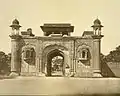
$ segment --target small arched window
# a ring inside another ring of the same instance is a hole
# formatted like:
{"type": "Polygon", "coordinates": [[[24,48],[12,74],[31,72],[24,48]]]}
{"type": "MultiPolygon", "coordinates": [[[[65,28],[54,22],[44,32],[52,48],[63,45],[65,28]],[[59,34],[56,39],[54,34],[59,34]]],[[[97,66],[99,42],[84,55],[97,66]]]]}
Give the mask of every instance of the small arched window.
{"type": "Polygon", "coordinates": [[[26,48],[24,52],[24,58],[23,56],[24,60],[25,61],[29,64],[34,64],[35,62],[35,52],[34,48],[26,48]]]}
{"type": "Polygon", "coordinates": [[[79,59],[82,60],[88,60],[89,58],[89,54],[90,56],[89,51],[87,48],[83,48],[82,50],[81,48],[79,52],[78,50],[79,55],[79,59]]]}

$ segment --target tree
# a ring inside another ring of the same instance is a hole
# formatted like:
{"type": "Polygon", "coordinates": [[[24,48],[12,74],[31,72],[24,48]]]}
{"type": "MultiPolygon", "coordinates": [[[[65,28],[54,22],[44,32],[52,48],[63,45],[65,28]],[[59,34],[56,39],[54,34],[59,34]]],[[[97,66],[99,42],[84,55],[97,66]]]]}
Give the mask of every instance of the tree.
{"type": "Polygon", "coordinates": [[[106,63],[107,62],[106,57],[105,55],[101,53],[100,56],[100,62],[102,63],[106,63]]]}
{"type": "Polygon", "coordinates": [[[61,70],[61,68],[63,65],[63,58],[60,57],[62,56],[57,56],[53,58],[51,64],[52,62],[52,65],[53,71],[57,70],[61,70]]]}
{"type": "Polygon", "coordinates": [[[9,72],[10,72],[10,67],[11,55],[10,54],[6,55],[3,51],[0,51],[0,74],[5,74],[9,72]]]}
{"type": "Polygon", "coordinates": [[[120,46],[116,47],[116,49],[111,51],[110,52],[106,57],[105,55],[105,57],[108,63],[109,62],[120,62],[120,46]]]}
{"type": "Polygon", "coordinates": [[[8,67],[9,72],[11,68],[11,53],[8,53],[7,58],[7,62],[6,60],[8,67]]]}

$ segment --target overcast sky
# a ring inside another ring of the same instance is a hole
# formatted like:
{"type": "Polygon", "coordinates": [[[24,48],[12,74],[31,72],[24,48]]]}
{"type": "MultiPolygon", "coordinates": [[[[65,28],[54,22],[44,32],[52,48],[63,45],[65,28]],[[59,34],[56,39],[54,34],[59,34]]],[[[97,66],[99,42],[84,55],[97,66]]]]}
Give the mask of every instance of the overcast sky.
{"type": "Polygon", "coordinates": [[[84,30],[92,30],[91,25],[92,25],[94,20],[98,17],[101,21],[104,26],[102,33],[104,36],[104,38],[102,38],[102,50],[101,50],[103,54],[108,54],[111,50],[115,49],[116,46],[120,45],[120,0],[0,0],[0,29],[1,33],[0,38],[0,50],[5,52],[7,53],[11,51],[11,44],[9,36],[11,32],[11,28],[9,26],[14,18],[17,18],[22,26],[21,30],[25,30],[30,27],[33,29],[33,33],[38,36],[42,36],[43,34],[42,30],[40,29],[40,25],[42,25],[45,23],[70,23],[75,26],[75,29],[73,35],[81,36],[84,30]]]}

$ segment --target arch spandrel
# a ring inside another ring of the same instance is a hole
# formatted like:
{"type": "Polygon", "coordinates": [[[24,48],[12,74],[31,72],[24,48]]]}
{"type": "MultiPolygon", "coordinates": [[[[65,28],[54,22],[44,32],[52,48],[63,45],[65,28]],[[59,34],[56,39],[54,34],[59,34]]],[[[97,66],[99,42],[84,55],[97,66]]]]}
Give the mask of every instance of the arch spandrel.
{"type": "Polygon", "coordinates": [[[66,53],[68,50],[66,47],[59,45],[54,44],[56,45],[50,45],[44,48],[42,55],[43,61],[43,62],[46,61],[47,54],[57,49],[58,50],[62,52],[62,53],[66,53]]]}
{"type": "Polygon", "coordinates": [[[43,51],[43,55],[46,53],[48,53],[52,51],[52,50],[59,49],[57,50],[64,52],[62,51],[67,51],[69,50],[65,47],[60,45],[54,44],[56,45],[50,45],[45,47],[43,51]]]}
{"type": "Polygon", "coordinates": [[[29,44],[22,47],[22,52],[27,49],[32,48],[35,50],[35,45],[29,44]]]}

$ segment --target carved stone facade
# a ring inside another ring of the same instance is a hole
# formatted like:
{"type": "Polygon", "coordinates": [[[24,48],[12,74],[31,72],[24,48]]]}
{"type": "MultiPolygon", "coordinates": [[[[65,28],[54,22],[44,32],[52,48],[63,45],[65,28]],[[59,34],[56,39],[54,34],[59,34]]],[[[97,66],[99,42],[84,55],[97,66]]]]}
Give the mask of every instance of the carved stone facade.
{"type": "Polygon", "coordinates": [[[11,54],[12,52],[11,69],[11,73],[15,73],[17,74],[27,76],[25,75],[38,76],[54,76],[52,72],[52,59],[57,56],[59,56],[63,58],[63,62],[61,66],[61,75],[55,75],[58,76],[65,76],[84,77],[102,77],[101,73],[100,56],[100,42],[103,35],[101,35],[101,27],[103,27],[98,19],[94,20],[93,31],[85,31],[82,36],[71,36],[70,32],[73,32],[74,27],[69,24],[43,24],[45,25],[41,27],[44,33],[44,36],[34,36],[32,33],[32,29],[30,28],[26,31],[22,31],[20,35],[19,33],[19,29],[21,26],[20,27],[18,20],[15,19],[10,27],[12,27],[13,33],[9,36],[11,37],[12,47],[11,54]],[[13,32],[16,31],[16,33],[13,32]],[[96,33],[99,32],[98,34],[96,33]]]}

